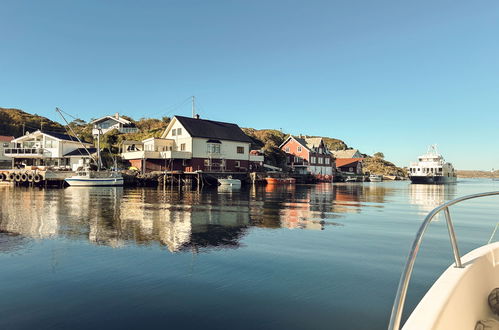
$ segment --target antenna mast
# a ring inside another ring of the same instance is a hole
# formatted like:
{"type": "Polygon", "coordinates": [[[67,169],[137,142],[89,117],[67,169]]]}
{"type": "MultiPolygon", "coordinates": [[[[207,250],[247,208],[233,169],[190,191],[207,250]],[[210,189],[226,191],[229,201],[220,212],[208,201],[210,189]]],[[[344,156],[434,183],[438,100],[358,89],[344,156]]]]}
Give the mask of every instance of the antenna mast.
{"type": "Polygon", "coordinates": [[[195,96],[192,96],[192,118],[195,118],[195,96]]]}

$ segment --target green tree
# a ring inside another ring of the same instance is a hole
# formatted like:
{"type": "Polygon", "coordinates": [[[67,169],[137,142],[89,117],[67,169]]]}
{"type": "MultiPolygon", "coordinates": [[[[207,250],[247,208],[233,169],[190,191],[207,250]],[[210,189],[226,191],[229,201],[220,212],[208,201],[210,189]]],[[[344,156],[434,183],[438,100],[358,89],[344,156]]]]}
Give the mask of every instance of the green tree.
{"type": "Polygon", "coordinates": [[[377,152],[372,155],[376,158],[384,159],[385,156],[384,155],[382,152],[377,152]]]}

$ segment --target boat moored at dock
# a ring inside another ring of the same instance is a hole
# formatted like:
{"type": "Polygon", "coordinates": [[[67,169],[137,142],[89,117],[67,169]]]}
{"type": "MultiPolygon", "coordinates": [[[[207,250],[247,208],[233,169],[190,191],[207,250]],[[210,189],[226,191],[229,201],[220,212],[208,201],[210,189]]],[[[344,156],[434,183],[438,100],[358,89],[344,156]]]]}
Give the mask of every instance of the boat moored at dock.
{"type": "Polygon", "coordinates": [[[428,149],[427,153],[418,157],[418,162],[412,163],[409,169],[409,177],[412,183],[419,184],[435,184],[456,183],[456,173],[452,164],[446,161],[437,151],[436,145],[432,145],[428,149]]]}
{"type": "Polygon", "coordinates": [[[70,177],[65,179],[66,183],[71,186],[123,186],[124,180],[122,176],[119,172],[111,171],[98,171],[84,170],[76,173],[76,175],[70,177]]]}
{"type": "Polygon", "coordinates": [[[222,178],[218,179],[219,184],[223,186],[241,186],[241,180],[232,178],[232,176],[230,176],[226,178],[222,178]]]}

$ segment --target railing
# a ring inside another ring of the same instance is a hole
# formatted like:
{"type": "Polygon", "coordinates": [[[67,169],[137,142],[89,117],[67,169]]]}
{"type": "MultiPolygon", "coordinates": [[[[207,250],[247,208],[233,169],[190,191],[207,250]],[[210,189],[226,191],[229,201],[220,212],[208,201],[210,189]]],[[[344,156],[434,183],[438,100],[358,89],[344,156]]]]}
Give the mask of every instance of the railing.
{"type": "Polygon", "coordinates": [[[5,149],[4,150],[4,154],[7,155],[19,155],[17,154],[26,155],[42,155],[43,153],[43,149],[39,148],[7,148],[5,149]]]}
{"type": "Polygon", "coordinates": [[[398,287],[396,296],[392,310],[388,330],[398,330],[400,327],[400,323],[408,287],[415,261],[426,230],[434,216],[443,210],[445,215],[447,227],[454,257],[456,268],[462,268],[461,259],[449,209],[449,207],[460,202],[471,199],[488,196],[499,195],[499,191],[488,192],[464,196],[445,203],[432,210],[425,218],[417,234],[412,246],[411,251],[408,257],[404,271],[401,276],[398,287]]]}

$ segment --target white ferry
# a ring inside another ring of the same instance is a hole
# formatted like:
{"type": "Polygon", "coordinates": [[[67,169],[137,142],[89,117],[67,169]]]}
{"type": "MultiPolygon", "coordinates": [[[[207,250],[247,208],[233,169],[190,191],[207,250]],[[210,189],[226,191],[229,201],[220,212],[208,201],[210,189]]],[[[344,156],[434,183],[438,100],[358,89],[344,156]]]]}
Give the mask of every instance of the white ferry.
{"type": "Polygon", "coordinates": [[[409,169],[409,177],[412,183],[429,184],[437,184],[452,183],[456,182],[456,173],[451,163],[445,161],[443,157],[437,151],[436,145],[431,145],[428,149],[427,153],[419,157],[418,162],[412,163],[409,169]]]}

